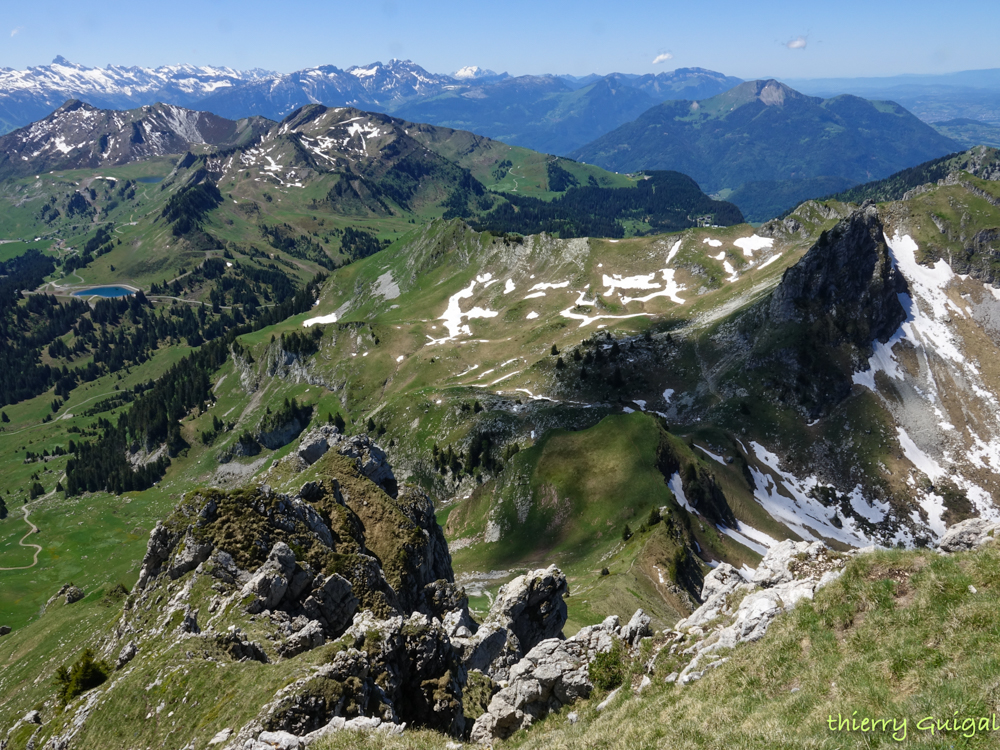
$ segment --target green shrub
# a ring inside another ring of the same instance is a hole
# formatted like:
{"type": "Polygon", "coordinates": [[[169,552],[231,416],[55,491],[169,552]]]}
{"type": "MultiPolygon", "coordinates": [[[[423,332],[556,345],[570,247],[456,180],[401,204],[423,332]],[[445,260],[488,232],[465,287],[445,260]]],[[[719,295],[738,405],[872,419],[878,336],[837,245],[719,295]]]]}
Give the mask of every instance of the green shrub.
{"type": "Polygon", "coordinates": [[[55,679],[57,694],[60,705],[64,706],[76,697],[87,691],[104,683],[111,672],[111,668],[106,662],[97,660],[92,649],[86,648],[78,660],[68,667],[64,665],[57,669],[55,679]]]}
{"type": "Polygon", "coordinates": [[[598,653],[588,667],[588,675],[592,684],[599,690],[611,690],[621,685],[625,679],[626,670],[624,650],[621,641],[616,640],[610,652],[598,653]]]}

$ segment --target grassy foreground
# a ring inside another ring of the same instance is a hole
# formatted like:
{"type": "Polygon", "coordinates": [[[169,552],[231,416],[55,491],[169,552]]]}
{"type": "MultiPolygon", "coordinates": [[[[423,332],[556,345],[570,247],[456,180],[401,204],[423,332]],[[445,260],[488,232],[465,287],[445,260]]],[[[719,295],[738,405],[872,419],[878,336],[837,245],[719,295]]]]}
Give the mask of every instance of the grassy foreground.
{"type": "MultiPolygon", "coordinates": [[[[637,748],[812,748],[823,749],[909,746],[932,748],[975,748],[1000,746],[1000,665],[1000,622],[996,617],[1000,587],[1000,550],[994,545],[976,552],[944,557],[930,551],[882,551],[852,560],[842,578],[819,592],[814,602],[803,602],[789,615],[776,619],[764,641],[739,646],[724,665],[689,687],[668,686],[663,679],[672,666],[665,654],[658,658],[650,686],[639,695],[623,691],[603,713],[595,709],[604,694],[553,715],[496,747],[555,750],[585,748],[633,750],[637,748]],[[837,715],[857,721],[858,730],[838,728],[837,715]],[[571,709],[580,715],[575,725],[566,719],[571,709]]],[[[416,731],[397,738],[341,734],[316,745],[317,750],[423,748],[444,747],[447,737],[416,731]]],[[[632,664],[633,680],[639,680],[640,666],[632,664]]]]}

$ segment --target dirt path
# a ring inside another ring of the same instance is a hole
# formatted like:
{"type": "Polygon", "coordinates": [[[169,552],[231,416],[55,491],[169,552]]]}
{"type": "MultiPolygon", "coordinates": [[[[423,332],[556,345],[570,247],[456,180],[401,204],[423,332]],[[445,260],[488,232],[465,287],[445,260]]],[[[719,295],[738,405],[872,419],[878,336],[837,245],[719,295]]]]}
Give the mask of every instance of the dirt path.
{"type": "Polygon", "coordinates": [[[30,510],[26,507],[24,509],[24,521],[29,525],[30,529],[21,539],[18,544],[22,547],[28,548],[32,547],[35,548],[34,558],[31,565],[18,567],[0,567],[0,571],[6,571],[25,570],[30,569],[36,566],[38,562],[38,557],[42,550],[40,545],[24,542],[31,534],[38,533],[38,529],[29,519],[30,510]]]}

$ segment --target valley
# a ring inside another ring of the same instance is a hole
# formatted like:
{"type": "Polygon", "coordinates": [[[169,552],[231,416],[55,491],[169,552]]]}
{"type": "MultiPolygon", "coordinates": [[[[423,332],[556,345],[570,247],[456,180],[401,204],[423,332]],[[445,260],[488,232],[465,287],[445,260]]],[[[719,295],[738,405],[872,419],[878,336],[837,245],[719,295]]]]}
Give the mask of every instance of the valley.
{"type": "MultiPolygon", "coordinates": [[[[258,742],[271,730],[305,738],[334,719],[374,717],[432,748],[470,733],[524,747],[540,741],[613,743],[591,700],[578,727],[541,708],[534,730],[506,733],[489,700],[520,679],[517,666],[538,643],[563,634],[589,676],[587,637],[625,642],[630,681],[656,676],[651,692],[608,706],[613,718],[676,705],[717,722],[704,700],[735,679],[755,694],[801,684],[812,712],[828,706],[819,688],[789,666],[803,637],[831,650],[829,621],[858,640],[904,625],[886,597],[904,569],[935,616],[912,642],[945,625],[945,599],[992,591],[992,544],[933,553],[958,523],[997,524],[999,485],[996,226],[1000,226],[1000,156],[981,146],[797,206],[778,219],[750,224],[736,205],[708,197],[694,180],[672,171],[616,172],[455,130],[345,107],[303,106],[281,120],[228,120],[166,104],[118,112],[76,102],[0,139],[1,322],[6,349],[0,452],[6,480],[0,524],[0,625],[2,747],[131,747],[169,740],[184,748],[258,742]],[[845,571],[840,579],[810,580],[808,602],[773,622],[772,651],[734,643],[698,684],[664,682],[686,669],[679,654],[737,611],[688,627],[726,575],[759,594],[773,584],[761,578],[788,543],[815,543],[845,571]],[[51,684],[88,646],[108,664],[108,683],[60,704],[51,684]],[[623,623],[638,608],[646,614],[632,630],[623,623]]],[[[867,670],[851,685],[841,652],[814,657],[855,698],[877,679],[867,670]]],[[[960,666],[970,701],[983,666],[960,666]]],[[[310,738],[319,747],[347,746],[344,732],[310,738]]],[[[759,701],[717,705],[759,717],[759,701]]],[[[976,623],[987,604],[962,599],[976,623]]],[[[780,705],[786,734],[797,704],[780,705]]],[[[970,646],[991,644],[970,629],[970,646]]],[[[639,744],[662,741],[636,730],[639,744]]]]}

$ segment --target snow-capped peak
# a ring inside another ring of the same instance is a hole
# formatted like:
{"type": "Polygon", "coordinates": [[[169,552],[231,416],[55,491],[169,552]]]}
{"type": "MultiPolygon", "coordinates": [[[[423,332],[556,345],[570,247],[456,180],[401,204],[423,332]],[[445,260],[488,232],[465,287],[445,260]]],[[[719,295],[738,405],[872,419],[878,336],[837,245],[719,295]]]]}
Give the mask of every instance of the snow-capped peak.
{"type": "Polygon", "coordinates": [[[498,76],[494,71],[481,68],[477,66],[466,66],[453,73],[451,77],[461,80],[465,80],[492,77],[498,76]]]}

